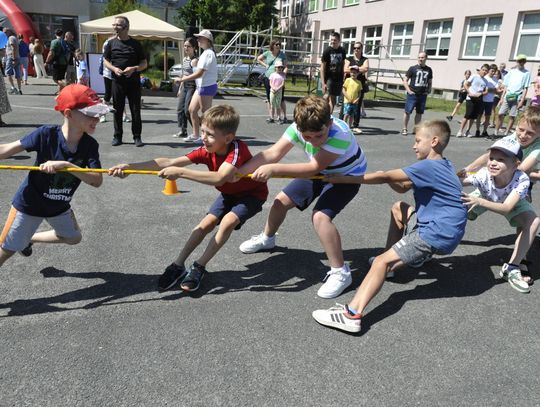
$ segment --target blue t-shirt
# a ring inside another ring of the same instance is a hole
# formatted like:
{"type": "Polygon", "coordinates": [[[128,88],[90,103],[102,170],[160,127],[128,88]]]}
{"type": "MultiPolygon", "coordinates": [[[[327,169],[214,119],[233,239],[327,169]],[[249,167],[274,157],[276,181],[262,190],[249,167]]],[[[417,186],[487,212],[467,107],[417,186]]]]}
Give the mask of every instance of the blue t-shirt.
{"type": "Polygon", "coordinates": [[[463,237],[465,230],[467,211],[461,200],[462,187],[451,162],[445,159],[439,160],[431,160],[425,159],[403,169],[413,184],[417,216],[418,231],[421,238],[443,254],[451,254],[463,237]]]}
{"type": "MultiPolygon", "coordinates": [[[[55,174],[49,174],[39,171],[30,171],[27,177],[20,186],[13,199],[13,205],[18,211],[32,216],[45,217],[54,217],[70,209],[70,202],[81,181],[80,179],[67,172],[59,172],[55,174]]],[[[60,126],[42,126],[20,140],[21,144],[27,152],[36,151],[37,155],[34,166],[38,166],[50,160],[61,161],[68,161],[82,168],[101,168],[98,150],[98,142],[92,137],[86,134],[80,139],[76,152],[72,153],[67,148],[66,141],[60,126]]]]}

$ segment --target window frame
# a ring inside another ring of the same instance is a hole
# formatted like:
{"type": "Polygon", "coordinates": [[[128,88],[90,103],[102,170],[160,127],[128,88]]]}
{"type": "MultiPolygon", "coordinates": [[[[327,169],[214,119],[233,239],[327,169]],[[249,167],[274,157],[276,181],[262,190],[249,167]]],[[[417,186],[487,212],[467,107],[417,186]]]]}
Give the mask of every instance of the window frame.
{"type": "Polygon", "coordinates": [[[492,56],[484,56],[486,38],[491,37],[497,37],[497,47],[499,42],[501,34],[501,30],[493,31],[487,31],[491,18],[501,18],[500,26],[502,26],[504,17],[502,14],[496,15],[476,16],[467,17],[467,23],[465,29],[465,34],[463,38],[463,50],[461,54],[461,58],[466,60],[468,59],[479,60],[494,61],[496,58],[496,53],[492,56]],[[466,55],[467,48],[467,44],[470,38],[480,38],[480,47],[478,55],[466,55]],[[484,24],[482,32],[470,32],[471,21],[480,19],[484,19],[484,24]]]}
{"type": "Polygon", "coordinates": [[[428,56],[429,59],[438,59],[443,60],[448,59],[448,55],[440,55],[441,47],[441,40],[445,39],[449,39],[448,48],[448,52],[449,54],[450,44],[453,28],[453,19],[444,19],[440,20],[432,20],[426,21],[424,37],[424,50],[428,56]],[[427,45],[428,39],[436,39],[437,39],[436,55],[427,54],[427,45]],[[434,23],[439,23],[439,32],[436,34],[431,34],[427,31],[429,30],[429,25],[434,23]],[[452,23],[451,24],[450,33],[443,32],[444,23],[448,22],[452,23]]]}
{"type": "Polygon", "coordinates": [[[360,0],[343,0],[343,7],[347,7],[359,5],[360,4],[360,0]],[[349,2],[350,2],[350,4],[346,4],[349,2]]]}
{"type": "Polygon", "coordinates": [[[298,16],[304,14],[305,2],[305,0],[293,0],[292,15],[294,16],[298,16]]]}
{"type": "Polygon", "coordinates": [[[513,55],[513,59],[515,60],[518,54],[525,53],[525,52],[519,50],[521,40],[524,35],[538,35],[538,40],[536,54],[533,56],[527,54],[528,61],[540,61],[540,28],[537,29],[523,30],[523,26],[526,15],[539,15],[540,17],[540,12],[525,12],[521,14],[519,20],[519,26],[516,32],[516,46],[513,55]]]}
{"type": "Polygon", "coordinates": [[[308,0],[308,13],[313,13],[318,12],[319,6],[319,0],[308,0]],[[312,4],[313,5],[315,6],[313,10],[312,8],[312,4]]]}
{"type": "Polygon", "coordinates": [[[363,54],[367,57],[379,57],[380,55],[381,45],[383,41],[382,35],[383,27],[382,25],[376,25],[364,27],[364,38],[363,42],[364,46],[363,54]],[[380,34],[370,37],[367,36],[368,30],[374,28],[375,29],[375,35],[380,27],[380,34]],[[368,52],[369,47],[372,47],[373,50],[376,50],[376,52],[368,52]]]}
{"type": "Polygon", "coordinates": [[[342,28],[340,31],[341,41],[340,45],[345,49],[347,56],[349,56],[353,54],[353,48],[354,44],[357,40],[357,27],[345,27],[347,28],[342,28]],[[355,35],[346,37],[346,36],[347,31],[348,32],[355,35]]]}
{"type": "Polygon", "coordinates": [[[412,43],[414,32],[414,22],[402,22],[398,23],[392,24],[391,28],[391,32],[389,48],[389,54],[391,57],[402,58],[409,58],[411,54],[412,47],[412,43]],[[400,54],[394,54],[393,52],[395,47],[394,42],[396,40],[401,40],[400,50],[400,54]],[[399,25],[404,25],[404,30],[402,34],[396,36],[395,29],[399,25]],[[407,34],[407,26],[411,25],[412,29],[411,34],[407,34]],[[409,51],[406,55],[402,51],[407,46],[409,47],[409,51]],[[411,40],[409,44],[406,43],[407,40],[411,40]]]}
{"type": "Polygon", "coordinates": [[[290,9],[291,1],[289,0],[281,0],[280,6],[280,18],[289,18],[290,14],[290,9]],[[286,13],[283,12],[286,10],[286,13]]]}
{"type": "Polygon", "coordinates": [[[323,11],[328,10],[337,9],[338,4],[338,0],[323,0],[323,11]],[[333,3],[333,6],[328,6],[328,3],[331,2],[333,3]]]}

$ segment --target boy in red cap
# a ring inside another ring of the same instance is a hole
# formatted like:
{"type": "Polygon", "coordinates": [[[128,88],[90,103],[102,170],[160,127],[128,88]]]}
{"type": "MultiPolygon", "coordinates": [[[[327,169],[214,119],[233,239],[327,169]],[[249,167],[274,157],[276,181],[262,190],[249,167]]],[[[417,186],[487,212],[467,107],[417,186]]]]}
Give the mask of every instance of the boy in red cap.
{"type": "Polygon", "coordinates": [[[24,150],[38,152],[34,166],[40,166],[40,171],[31,171],[21,185],[13,198],[12,209],[13,216],[9,216],[0,240],[0,266],[17,251],[26,256],[32,255],[32,243],[57,243],[76,244],[81,241],[81,233],[70,205],[71,200],[81,181],[98,188],[102,182],[102,175],[97,173],[70,173],[57,171],[66,168],[101,168],[98,150],[98,142],[89,135],[94,133],[100,116],[108,112],[109,108],[101,100],[92,89],[80,84],[74,84],[64,87],[56,99],[55,110],[61,112],[64,118],[63,124],[54,126],[42,126],[20,140],[5,144],[0,144],[0,159],[8,158],[24,150]],[[44,219],[52,226],[52,230],[35,233],[44,219]]]}

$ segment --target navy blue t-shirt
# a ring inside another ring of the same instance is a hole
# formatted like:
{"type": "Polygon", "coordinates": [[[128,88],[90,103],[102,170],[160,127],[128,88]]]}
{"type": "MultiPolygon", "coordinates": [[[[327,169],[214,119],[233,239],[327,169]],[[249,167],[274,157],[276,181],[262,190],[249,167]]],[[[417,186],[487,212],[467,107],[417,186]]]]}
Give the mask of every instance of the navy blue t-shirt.
{"type": "MultiPolygon", "coordinates": [[[[13,205],[18,211],[32,216],[47,217],[54,217],[64,212],[70,208],[70,202],[81,181],[80,179],[67,172],[59,172],[55,174],[49,174],[39,171],[30,171],[27,177],[20,186],[13,199],[13,205]]],[[[37,155],[34,166],[38,166],[48,161],[68,161],[82,168],[101,168],[98,150],[98,142],[88,134],[84,134],[80,140],[76,151],[73,153],[68,150],[61,126],[42,126],[20,140],[23,147],[27,152],[36,151],[37,155]]]]}
{"type": "Polygon", "coordinates": [[[416,207],[418,230],[420,237],[426,242],[444,254],[450,254],[460,242],[465,232],[467,210],[461,200],[462,187],[451,162],[445,159],[439,160],[431,160],[425,159],[417,162],[410,166],[403,169],[413,184],[414,195],[416,207]]]}

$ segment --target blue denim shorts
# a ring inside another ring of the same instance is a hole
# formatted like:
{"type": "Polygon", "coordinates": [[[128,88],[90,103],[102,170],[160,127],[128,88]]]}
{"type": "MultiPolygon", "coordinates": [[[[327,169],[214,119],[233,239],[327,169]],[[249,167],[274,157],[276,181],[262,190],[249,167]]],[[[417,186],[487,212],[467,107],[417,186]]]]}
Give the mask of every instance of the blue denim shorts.
{"type": "Polygon", "coordinates": [[[417,114],[423,114],[425,110],[427,95],[423,94],[424,95],[408,94],[407,93],[407,97],[405,105],[405,112],[409,114],[415,109],[417,114]]]}

